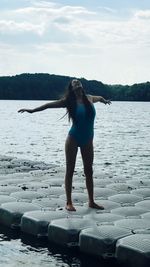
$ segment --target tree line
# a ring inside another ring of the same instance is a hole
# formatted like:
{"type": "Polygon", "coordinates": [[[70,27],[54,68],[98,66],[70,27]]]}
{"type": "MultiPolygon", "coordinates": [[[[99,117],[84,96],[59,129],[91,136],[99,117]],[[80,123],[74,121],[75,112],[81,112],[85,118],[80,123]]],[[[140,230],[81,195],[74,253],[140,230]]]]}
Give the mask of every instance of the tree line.
{"type": "MultiPolygon", "coordinates": [[[[69,83],[73,77],[57,75],[52,74],[38,73],[34,74],[27,73],[13,76],[4,76],[0,77],[0,99],[15,100],[52,100],[57,99],[63,96],[66,88],[69,83]]],[[[117,101],[150,101],[150,82],[142,83],[131,85],[108,85],[96,80],[87,80],[83,78],[79,78],[83,85],[87,94],[102,95],[103,97],[117,101]]]]}

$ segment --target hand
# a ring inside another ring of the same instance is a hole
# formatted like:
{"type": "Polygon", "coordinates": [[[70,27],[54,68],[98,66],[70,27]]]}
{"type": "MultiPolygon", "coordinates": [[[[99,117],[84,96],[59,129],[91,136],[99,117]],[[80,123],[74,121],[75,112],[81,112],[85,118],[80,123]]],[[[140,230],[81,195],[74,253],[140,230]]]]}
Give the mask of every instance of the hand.
{"type": "Polygon", "coordinates": [[[32,110],[30,109],[22,109],[18,110],[18,113],[24,113],[25,112],[32,113],[32,110]]]}
{"type": "Polygon", "coordinates": [[[105,104],[106,104],[110,105],[111,103],[111,101],[109,100],[105,100],[105,104]]]}

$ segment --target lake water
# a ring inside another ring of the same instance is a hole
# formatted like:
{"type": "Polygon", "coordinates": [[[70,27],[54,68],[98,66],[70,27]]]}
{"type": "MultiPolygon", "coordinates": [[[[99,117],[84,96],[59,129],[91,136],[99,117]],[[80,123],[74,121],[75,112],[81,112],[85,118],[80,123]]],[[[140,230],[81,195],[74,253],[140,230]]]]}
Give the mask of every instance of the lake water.
{"type": "MultiPolygon", "coordinates": [[[[113,102],[110,106],[99,103],[95,104],[97,113],[95,123],[95,132],[94,145],[95,149],[94,172],[98,172],[104,174],[109,177],[119,177],[124,179],[132,177],[139,178],[148,178],[150,175],[150,125],[149,121],[150,115],[150,102],[113,102]]],[[[65,109],[48,109],[42,112],[38,112],[33,114],[26,113],[20,114],[16,112],[21,108],[33,108],[45,103],[45,101],[4,101],[0,100],[0,141],[1,139],[0,154],[1,158],[8,156],[37,161],[42,161],[64,167],[65,162],[64,147],[65,140],[70,126],[67,117],[60,119],[65,113],[65,109]]],[[[24,266],[25,263],[29,267],[42,265],[43,267],[52,266],[88,266],[87,261],[85,264],[85,259],[75,254],[69,256],[65,253],[59,253],[40,246],[33,246],[24,242],[20,238],[13,238],[4,234],[1,230],[0,239],[0,266],[24,266]]],[[[82,170],[82,164],[80,154],[78,154],[77,161],[77,168],[82,170]]]]}
{"type": "MultiPolygon", "coordinates": [[[[112,173],[112,175],[131,175],[140,176],[147,175],[147,171],[149,166],[149,161],[150,149],[149,145],[150,135],[150,102],[113,102],[110,106],[100,103],[96,103],[95,105],[97,113],[95,123],[95,136],[94,140],[95,152],[95,157],[94,166],[102,171],[112,173]]],[[[1,142],[0,151],[0,155],[14,156],[20,158],[41,161],[48,163],[53,163],[64,166],[65,159],[64,152],[64,145],[67,134],[70,127],[67,117],[60,119],[65,113],[65,109],[48,109],[42,112],[38,112],[33,114],[25,113],[21,114],[16,111],[22,107],[31,108],[44,104],[46,101],[0,101],[0,128],[1,126],[0,137],[1,142]]],[[[80,154],[77,160],[77,166],[81,165],[80,154]]]]}

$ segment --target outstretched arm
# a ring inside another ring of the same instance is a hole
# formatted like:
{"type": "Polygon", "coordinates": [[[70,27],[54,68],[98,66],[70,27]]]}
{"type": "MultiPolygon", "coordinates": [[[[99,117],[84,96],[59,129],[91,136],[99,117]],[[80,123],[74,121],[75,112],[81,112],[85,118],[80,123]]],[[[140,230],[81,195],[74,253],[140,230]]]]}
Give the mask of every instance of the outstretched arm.
{"type": "Polygon", "coordinates": [[[61,99],[59,100],[47,103],[43,105],[33,109],[21,109],[17,112],[21,113],[25,112],[32,113],[42,111],[49,108],[62,108],[66,107],[65,100],[63,99],[61,99]]]}
{"type": "Polygon", "coordinates": [[[110,100],[107,100],[101,96],[96,96],[90,95],[91,100],[93,103],[100,102],[104,103],[105,104],[109,104],[110,106],[111,102],[110,100]]]}

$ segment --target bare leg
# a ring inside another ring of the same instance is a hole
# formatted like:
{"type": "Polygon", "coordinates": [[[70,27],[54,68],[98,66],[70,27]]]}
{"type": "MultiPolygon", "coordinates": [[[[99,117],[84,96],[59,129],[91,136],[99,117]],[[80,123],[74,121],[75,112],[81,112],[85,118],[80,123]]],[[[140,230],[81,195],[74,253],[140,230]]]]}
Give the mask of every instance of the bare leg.
{"type": "Polygon", "coordinates": [[[72,180],[75,166],[76,158],[77,153],[78,149],[77,145],[75,141],[72,137],[68,136],[66,142],[65,146],[66,160],[66,170],[65,181],[66,199],[67,203],[66,204],[66,209],[70,211],[75,211],[75,209],[72,203],[72,199],[71,195],[72,191],[72,180]]]}
{"type": "Polygon", "coordinates": [[[88,193],[89,203],[89,207],[99,209],[104,209],[104,207],[99,205],[94,202],[93,178],[93,160],[94,156],[93,145],[92,139],[88,144],[83,147],[81,147],[81,153],[83,161],[85,177],[86,177],[86,185],[88,193]]]}

